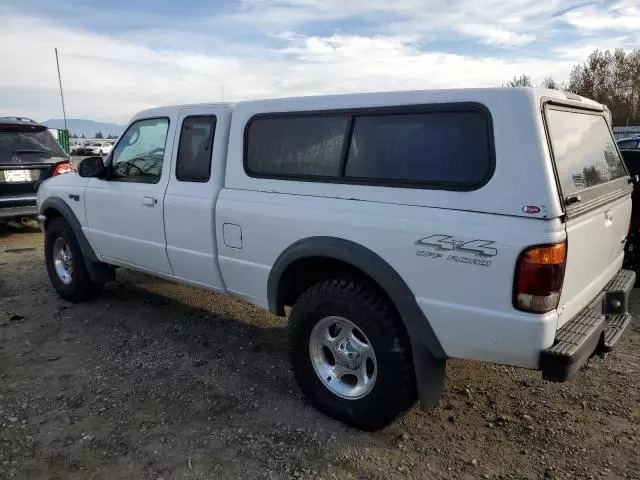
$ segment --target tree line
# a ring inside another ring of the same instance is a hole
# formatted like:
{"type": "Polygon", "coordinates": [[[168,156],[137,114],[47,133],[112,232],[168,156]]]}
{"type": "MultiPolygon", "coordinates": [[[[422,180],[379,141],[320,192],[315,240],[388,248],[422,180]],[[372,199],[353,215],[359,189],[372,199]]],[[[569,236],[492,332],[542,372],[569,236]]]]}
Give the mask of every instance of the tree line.
{"type": "MultiPolygon", "coordinates": [[[[115,135],[109,134],[106,135],[101,132],[96,132],[92,138],[97,139],[114,139],[119,138],[115,135]]],[[[80,137],[76,134],[72,134],[71,133],[70,138],[77,139],[85,139],[86,137],[83,133],[80,137]]]]}
{"type": "MultiPolygon", "coordinates": [[[[626,52],[622,49],[616,49],[612,52],[608,50],[604,51],[598,50],[593,51],[584,63],[574,66],[567,81],[558,82],[552,77],[545,78],[538,86],[542,87],[567,91],[589,98],[606,105],[611,111],[614,126],[640,125],[640,49],[626,52]]],[[[503,85],[507,87],[530,87],[534,86],[529,76],[524,74],[519,77],[515,77],[503,85]]]]}

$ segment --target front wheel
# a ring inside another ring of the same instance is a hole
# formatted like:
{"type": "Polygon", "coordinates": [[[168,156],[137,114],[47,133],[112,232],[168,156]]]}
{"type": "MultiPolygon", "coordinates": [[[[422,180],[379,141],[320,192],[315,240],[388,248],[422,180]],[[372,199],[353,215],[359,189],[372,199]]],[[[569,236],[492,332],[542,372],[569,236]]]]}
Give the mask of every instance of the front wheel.
{"type": "Polygon", "coordinates": [[[103,285],[102,283],[94,282],[89,275],[83,255],[73,231],[67,222],[61,218],[54,218],[46,228],[45,237],[45,259],[48,275],[52,285],[58,294],[67,301],[78,302],[88,299],[100,291],[103,285]]]}
{"type": "Polygon", "coordinates": [[[365,430],[376,430],[386,427],[399,415],[413,406],[417,399],[416,385],[409,340],[404,326],[385,296],[370,286],[347,280],[335,279],[316,284],[303,293],[295,303],[290,318],[289,349],[293,372],[303,392],[320,411],[349,425],[365,430]]]}

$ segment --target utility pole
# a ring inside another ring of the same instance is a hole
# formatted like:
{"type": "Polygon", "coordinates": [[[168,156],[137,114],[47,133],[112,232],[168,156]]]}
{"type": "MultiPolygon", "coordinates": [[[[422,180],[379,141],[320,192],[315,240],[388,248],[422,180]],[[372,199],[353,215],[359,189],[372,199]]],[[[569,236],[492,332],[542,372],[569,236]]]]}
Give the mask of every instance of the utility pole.
{"type": "Polygon", "coordinates": [[[67,123],[65,106],[62,86],[61,79],[60,68],[59,64],[58,51],[56,47],[55,49],[55,53],[59,83],[60,92],[62,107],[64,121],[65,129],[66,130],[68,131],[67,127],[67,123]]]}

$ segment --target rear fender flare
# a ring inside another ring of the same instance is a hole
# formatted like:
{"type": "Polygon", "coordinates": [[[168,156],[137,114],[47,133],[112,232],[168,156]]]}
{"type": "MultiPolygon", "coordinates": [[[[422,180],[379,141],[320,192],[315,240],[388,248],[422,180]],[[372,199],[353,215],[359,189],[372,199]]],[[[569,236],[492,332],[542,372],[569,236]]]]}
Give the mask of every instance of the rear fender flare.
{"type": "Polygon", "coordinates": [[[414,295],[402,278],[382,257],[365,247],[351,241],[334,237],[322,237],[318,236],[301,240],[291,245],[279,256],[270,272],[268,282],[268,304],[271,312],[280,315],[284,312],[278,302],[278,292],[281,278],[287,267],[297,260],[309,257],[328,257],[351,265],[362,271],[378,284],[387,294],[396,308],[409,334],[419,396],[422,407],[429,408],[435,406],[441,397],[444,389],[444,379],[446,355],[431,325],[419,306],[414,295]]]}

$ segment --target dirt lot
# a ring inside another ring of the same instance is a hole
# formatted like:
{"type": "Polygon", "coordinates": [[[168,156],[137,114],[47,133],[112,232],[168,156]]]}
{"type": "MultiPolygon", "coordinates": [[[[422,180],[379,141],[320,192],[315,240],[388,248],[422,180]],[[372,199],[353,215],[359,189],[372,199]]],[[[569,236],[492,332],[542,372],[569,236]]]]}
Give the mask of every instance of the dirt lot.
{"type": "MultiPolygon", "coordinates": [[[[569,384],[544,383],[537,372],[452,360],[447,367],[447,389],[441,404],[429,413],[415,409],[386,430],[372,435],[349,429],[316,412],[301,395],[288,368],[285,341],[285,322],[242,302],[128,272],[118,272],[118,281],[92,303],[74,306],[57,298],[49,285],[43,264],[42,237],[38,230],[0,226],[0,478],[43,479],[219,479],[258,478],[366,479],[413,478],[640,478],[640,322],[637,318],[616,352],[603,359],[596,359],[569,384]]],[[[640,295],[634,296],[633,308],[640,312],[640,295]]]]}

